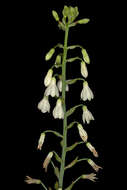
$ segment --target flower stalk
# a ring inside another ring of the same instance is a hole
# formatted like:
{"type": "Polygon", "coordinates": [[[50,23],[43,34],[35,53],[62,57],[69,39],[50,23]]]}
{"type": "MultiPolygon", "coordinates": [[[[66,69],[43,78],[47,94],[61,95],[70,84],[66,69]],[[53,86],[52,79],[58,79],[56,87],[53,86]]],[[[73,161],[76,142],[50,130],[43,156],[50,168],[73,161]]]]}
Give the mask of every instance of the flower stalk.
{"type": "Polygon", "coordinates": [[[62,160],[60,170],[59,184],[59,188],[63,188],[63,183],[64,173],[65,161],[66,157],[67,141],[67,123],[66,108],[66,63],[67,59],[66,61],[67,55],[67,47],[68,39],[69,27],[67,23],[66,25],[65,32],[64,47],[63,55],[62,66],[62,102],[64,114],[63,125],[63,140],[62,155],[62,160]]]}

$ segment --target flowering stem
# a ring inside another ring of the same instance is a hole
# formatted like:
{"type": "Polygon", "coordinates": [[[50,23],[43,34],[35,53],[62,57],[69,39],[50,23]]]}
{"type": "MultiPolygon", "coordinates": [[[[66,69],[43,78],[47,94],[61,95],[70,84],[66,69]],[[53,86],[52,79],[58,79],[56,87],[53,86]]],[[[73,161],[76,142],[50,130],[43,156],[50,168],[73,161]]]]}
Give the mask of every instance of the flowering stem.
{"type": "Polygon", "coordinates": [[[65,160],[66,156],[67,140],[67,123],[66,108],[66,101],[65,103],[66,99],[66,66],[67,50],[68,37],[69,27],[67,23],[66,25],[65,33],[64,46],[63,56],[62,65],[62,102],[64,113],[63,128],[63,141],[62,154],[62,158],[60,170],[59,184],[59,188],[63,188],[63,180],[64,174],[65,160]]]}

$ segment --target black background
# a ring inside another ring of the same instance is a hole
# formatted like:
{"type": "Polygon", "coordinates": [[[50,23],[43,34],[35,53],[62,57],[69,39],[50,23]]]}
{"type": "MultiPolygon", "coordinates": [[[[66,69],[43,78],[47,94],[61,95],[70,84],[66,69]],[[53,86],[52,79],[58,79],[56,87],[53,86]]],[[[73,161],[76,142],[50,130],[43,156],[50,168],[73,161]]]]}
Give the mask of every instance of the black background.
{"type": "MultiPolygon", "coordinates": [[[[82,1],[71,1],[57,1],[40,3],[23,3],[15,5],[16,9],[11,12],[11,18],[8,17],[9,23],[8,23],[10,46],[8,47],[13,53],[13,63],[11,67],[13,75],[10,88],[8,90],[12,96],[12,105],[14,112],[11,113],[10,119],[13,123],[13,128],[11,128],[13,146],[11,146],[13,168],[11,174],[14,179],[14,182],[17,189],[19,186],[23,189],[41,189],[41,186],[27,185],[24,182],[25,175],[28,175],[34,178],[41,178],[44,183],[52,186],[56,179],[53,174],[52,166],[49,166],[48,173],[45,173],[42,167],[42,163],[49,151],[55,150],[60,152],[59,139],[52,135],[48,134],[41,152],[37,151],[37,145],[40,133],[47,129],[54,129],[62,133],[62,121],[54,120],[52,116],[52,110],[50,114],[43,114],[37,110],[37,104],[43,96],[45,88],[43,84],[43,81],[47,71],[55,61],[55,55],[50,62],[45,62],[44,58],[46,53],[57,43],[63,43],[64,39],[64,32],[58,29],[56,22],[52,16],[51,11],[54,9],[62,16],[61,12],[64,5],[78,6],[79,10],[79,18],[90,18],[90,23],[72,28],[69,33],[69,45],[78,44],[84,46],[87,50],[91,59],[91,63],[88,67],[89,75],[87,80],[96,97],[91,102],[87,102],[88,109],[93,113],[95,120],[88,125],[84,126],[87,132],[88,132],[89,140],[96,148],[99,153],[99,158],[94,158],[87,148],[81,145],[76,148],[70,153],[68,153],[67,163],[73,160],[78,154],[80,158],[85,157],[89,157],[95,161],[99,165],[103,167],[103,170],[100,170],[97,175],[99,178],[95,184],[87,180],[85,181],[81,181],[74,186],[74,189],[83,189],[90,185],[92,187],[97,186],[101,188],[104,186],[104,121],[105,117],[104,113],[105,93],[103,85],[105,68],[102,63],[104,51],[104,42],[105,34],[102,14],[101,14],[92,1],[89,3],[82,1]]],[[[92,168],[84,161],[66,172],[64,185],[66,187],[81,174],[94,172],[92,168]]],[[[80,103],[80,94],[82,87],[82,82],[78,82],[71,86],[67,98],[67,108],[80,103]]],[[[78,62],[67,64],[67,78],[80,77],[80,63],[78,62]]],[[[75,127],[69,131],[68,138],[68,144],[70,145],[80,139],[76,127],[75,127]]],[[[74,119],[80,121],[81,121],[82,110],[79,109],[74,115],[70,117],[69,122],[74,119]]],[[[76,55],[81,55],[80,50],[76,49],[69,52],[67,57],[72,57],[76,55]]],[[[51,111],[55,105],[56,100],[50,97],[51,111]]],[[[11,158],[11,154],[7,157],[11,158]]]]}

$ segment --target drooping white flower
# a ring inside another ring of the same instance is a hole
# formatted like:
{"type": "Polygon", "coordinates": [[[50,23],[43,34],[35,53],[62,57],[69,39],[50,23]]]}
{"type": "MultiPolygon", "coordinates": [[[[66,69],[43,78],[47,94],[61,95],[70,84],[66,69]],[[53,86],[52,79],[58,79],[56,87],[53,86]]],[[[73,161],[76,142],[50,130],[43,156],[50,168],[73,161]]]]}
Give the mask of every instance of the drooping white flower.
{"type": "Polygon", "coordinates": [[[87,82],[85,82],[87,81],[83,82],[83,88],[81,92],[81,98],[84,102],[85,101],[88,99],[89,101],[94,98],[93,92],[92,91],[89,87],[87,82]]]}
{"type": "Polygon", "coordinates": [[[43,167],[45,170],[45,172],[47,172],[47,168],[50,162],[53,155],[53,152],[49,152],[43,163],[43,167]]]}
{"type": "Polygon", "coordinates": [[[98,154],[95,148],[95,147],[92,146],[90,142],[87,142],[86,145],[88,149],[92,152],[95,157],[98,157],[98,154]]]}
{"type": "Polygon", "coordinates": [[[53,70],[51,69],[49,69],[45,77],[44,81],[44,85],[47,87],[50,83],[52,78],[53,72],[53,70]]]}
{"type": "Polygon", "coordinates": [[[40,136],[38,143],[38,145],[37,149],[41,150],[42,148],[43,143],[44,144],[45,137],[45,133],[42,133],[40,136]]]}
{"type": "Polygon", "coordinates": [[[94,163],[93,160],[89,159],[88,158],[88,162],[96,172],[98,172],[100,168],[101,169],[103,168],[99,166],[94,163]]]}
{"type": "Polygon", "coordinates": [[[81,73],[83,77],[87,78],[88,74],[87,66],[86,65],[84,61],[82,61],[81,64],[81,73]]]}
{"type": "Polygon", "coordinates": [[[79,124],[77,125],[79,132],[79,134],[81,138],[84,142],[86,142],[88,138],[87,132],[84,130],[81,124],[79,124]]]}
{"type": "Polygon", "coordinates": [[[90,173],[92,174],[86,174],[82,175],[82,177],[80,178],[84,179],[88,179],[94,182],[95,182],[96,179],[99,179],[97,178],[95,173],[90,173]]]}
{"type": "Polygon", "coordinates": [[[53,115],[55,119],[58,118],[59,119],[63,119],[64,117],[64,113],[62,105],[62,100],[59,98],[56,103],[56,105],[53,111],[53,115]]]}
{"type": "MultiPolygon", "coordinates": [[[[62,92],[62,80],[60,80],[57,82],[57,86],[60,92],[62,92]]],[[[67,83],[66,86],[66,91],[69,91],[69,87],[67,83]]]]}
{"type": "Polygon", "coordinates": [[[38,109],[41,110],[42,113],[50,112],[50,103],[49,105],[48,97],[46,96],[44,96],[42,100],[38,103],[38,109]]]}
{"type": "Polygon", "coordinates": [[[57,86],[56,85],[56,81],[55,77],[52,77],[51,81],[49,85],[46,89],[45,92],[45,96],[47,96],[51,95],[53,97],[57,96],[58,97],[59,96],[59,92],[57,86]]]}
{"type": "Polygon", "coordinates": [[[91,120],[94,120],[94,118],[92,114],[87,108],[87,106],[83,106],[83,110],[82,119],[84,124],[86,120],[87,124],[89,124],[91,120]]]}

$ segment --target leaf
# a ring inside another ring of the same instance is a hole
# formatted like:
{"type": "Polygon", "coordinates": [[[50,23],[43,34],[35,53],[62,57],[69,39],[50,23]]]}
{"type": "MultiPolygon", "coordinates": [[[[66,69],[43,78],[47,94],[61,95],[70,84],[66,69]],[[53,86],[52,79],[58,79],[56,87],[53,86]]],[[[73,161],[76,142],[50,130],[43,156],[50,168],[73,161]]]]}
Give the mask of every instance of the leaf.
{"type": "Polygon", "coordinates": [[[77,142],[72,145],[68,147],[67,146],[67,151],[71,151],[72,150],[79,144],[81,144],[77,142]]]}
{"type": "Polygon", "coordinates": [[[54,186],[55,190],[57,190],[59,186],[58,187],[58,182],[57,180],[54,186]]]}
{"type": "Polygon", "coordinates": [[[60,144],[62,148],[63,146],[63,141],[64,140],[60,141],[60,144]]]}
{"type": "Polygon", "coordinates": [[[72,62],[78,59],[77,58],[76,56],[75,58],[71,58],[67,59],[67,62],[72,62]]]}
{"type": "Polygon", "coordinates": [[[71,190],[73,188],[74,184],[73,183],[64,190],[71,190]]]}
{"type": "Polygon", "coordinates": [[[69,79],[71,80],[67,80],[67,84],[70,84],[68,85],[73,84],[78,80],[76,79],[69,79]]]}
{"type": "Polygon", "coordinates": [[[59,17],[56,11],[53,10],[52,13],[53,16],[56,21],[59,21],[59,17]]]}
{"type": "Polygon", "coordinates": [[[65,170],[72,167],[77,163],[78,159],[78,157],[76,157],[70,164],[65,167],[65,170]]]}
{"type": "Polygon", "coordinates": [[[72,128],[75,123],[79,123],[75,121],[73,122],[71,122],[67,127],[68,129],[72,128]]]}
{"type": "Polygon", "coordinates": [[[90,63],[90,60],[88,55],[85,49],[82,49],[82,53],[84,61],[88,64],[90,63]]]}
{"type": "Polygon", "coordinates": [[[77,21],[78,24],[86,24],[91,20],[89,19],[85,18],[87,19],[82,19],[77,21]]]}
{"type": "Polygon", "coordinates": [[[67,117],[74,113],[74,111],[77,109],[74,107],[70,109],[66,112],[67,117]]]}
{"type": "Polygon", "coordinates": [[[74,113],[74,112],[76,109],[77,108],[83,105],[81,104],[79,105],[77,105],[69,109],[66,113],[66,115],[67,117],[74,113]]]}
{"type": "Polygon", "coordinates": [[[59,180],[59,168],[55,166],[54,171],[54,173],[59,180]]]}
{"type": "Polygon", "coordinates": [[[58,154],[54,151],[55,157],[57,161],[61,163],[61,159],[58,154]]]}
{"type": "Polygon", "coordinates": [[[45,59],[46,61],[50,60],[53,55],[55,51],[55,49],[53,48],[46,54],[45,59]]]}
{"type": "Polygon", "coordinates": [[[56,131],[50,130],[44,131],[46,133],[52,133],[59,137],[63,138],[63,136],[59,133],[56,131]]]}

